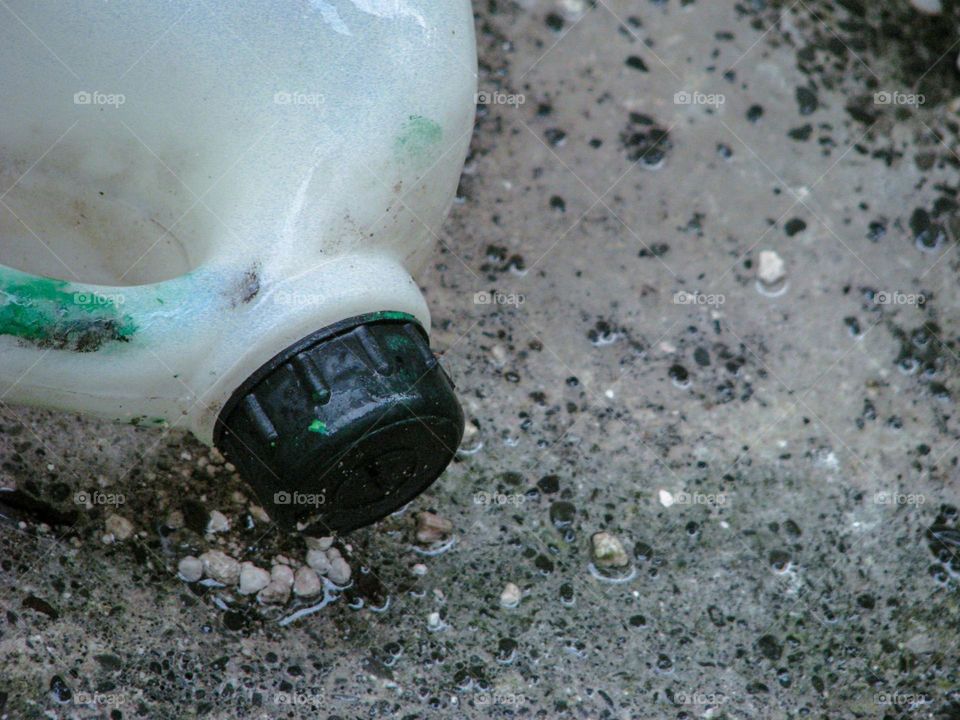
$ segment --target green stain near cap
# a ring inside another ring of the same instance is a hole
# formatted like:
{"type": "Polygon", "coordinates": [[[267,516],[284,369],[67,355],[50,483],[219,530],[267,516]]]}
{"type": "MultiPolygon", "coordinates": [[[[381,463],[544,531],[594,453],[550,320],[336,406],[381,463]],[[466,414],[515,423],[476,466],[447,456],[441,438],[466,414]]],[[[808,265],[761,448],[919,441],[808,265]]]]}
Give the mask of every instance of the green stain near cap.
{"type": "Polygon", "coordinates": [[[400,159],[422,158],[430,153],[434,146],[438,144],[442,138],[443,132],[439,124],[427,118],[417,115],[412,115],[404,124],[401,132],[394,144],[395,155],[400,159]]]}
{"type": "Polygon", "coordinates": [[[327,425],[323,422],[316,418],[308,427],[308,431],[321,434],[327,434],[328,432],[327,425]]]}
{"type": "Polygon", "coordinates": [[[127,342],[137,329],[131,318],[117,310],[117,298],[101,295],[88,289],[74,287],[66,281],[32,275],[0,267],[0,335],[13,336],[41,348],[62,349],[78,352],[94,352],[110,342],[127,342]]]}

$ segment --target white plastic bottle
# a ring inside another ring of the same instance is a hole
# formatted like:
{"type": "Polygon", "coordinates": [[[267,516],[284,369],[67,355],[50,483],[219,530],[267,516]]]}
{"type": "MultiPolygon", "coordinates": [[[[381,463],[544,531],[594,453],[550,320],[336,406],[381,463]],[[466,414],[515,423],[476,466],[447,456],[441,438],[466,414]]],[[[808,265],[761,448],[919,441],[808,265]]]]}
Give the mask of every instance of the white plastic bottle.
{"type": "Polygon", "coordinates": [[[7,0],[8,19],[0,29],[0,302],[0,395],[6,401],[79,411],[122,421],[189,428],[201,441],[226,446],[260,494],[307,486],[324,491],[326,507],[306,510],[282,499],[272,509],[285,520],[348,529],[393,510],[433,480],[453,454],[463,424],[450,387],[426,347],[429,312],[411,275],[425,262],[453,198],[473,124],[476,68],[472,15],[469,0],[250,0],[79,2],[7,0]],[[417,368],[434,395],[418,396],[417,368]],[[299,393],[309,400],[298,407],[285,399],[299,393]],[[229,418],[243,426],[234,434],[229,418]]]}

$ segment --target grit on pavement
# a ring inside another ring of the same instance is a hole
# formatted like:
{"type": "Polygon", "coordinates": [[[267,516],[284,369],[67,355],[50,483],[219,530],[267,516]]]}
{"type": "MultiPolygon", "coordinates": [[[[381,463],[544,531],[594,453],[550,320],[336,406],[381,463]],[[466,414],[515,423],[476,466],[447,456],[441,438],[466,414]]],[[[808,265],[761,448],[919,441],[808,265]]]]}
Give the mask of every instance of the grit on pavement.
{"type": "Polygon", "coordinates": [[[334,543],[352,573],[348,588],[324,580],[321,600],[280,593],[270,601],[180,576],[182,558],[218,550],[259,570],[305,568],[306,542],[278,532],[225,460],[180,431],[116,425],[0,403],[0,484],[39,499],[0,522],[0,718],[481,718],[960,718],[960,483],[958,263],[960,4],[945,0],[939,16],[920,13],[907,2],[853,0],[490,0],[475,3],[479,64],[478,122],[456,202],[420,282],[433,313],[432,343],[457,385],[469,424],[458,458],[432,488],[402,512],[334,543]]]}

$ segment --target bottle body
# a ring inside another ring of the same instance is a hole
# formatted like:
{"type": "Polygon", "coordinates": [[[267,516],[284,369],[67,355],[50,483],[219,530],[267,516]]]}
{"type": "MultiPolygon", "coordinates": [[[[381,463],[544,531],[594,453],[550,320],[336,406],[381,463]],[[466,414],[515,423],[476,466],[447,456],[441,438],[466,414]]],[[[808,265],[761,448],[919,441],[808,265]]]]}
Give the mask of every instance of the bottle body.
{"type": "Polygon", "coordinates": [[[429,328],[429,311],[411,276],[426,258],[452,200],[473,124],[475,53],[469,2],[274,2],[235,3],[137,2],[68,8],[49,2],[11,3],[26,25],[45,28],[45,48],[21,27],[0,30],[0,74],[11,94],[0,115],[0,390],[8,401],[77,410],[131,423],[177,424],[210,443],[217,414],[243,380],[288,345],[344,318],[384,311],[407,313],[429,328]]]}

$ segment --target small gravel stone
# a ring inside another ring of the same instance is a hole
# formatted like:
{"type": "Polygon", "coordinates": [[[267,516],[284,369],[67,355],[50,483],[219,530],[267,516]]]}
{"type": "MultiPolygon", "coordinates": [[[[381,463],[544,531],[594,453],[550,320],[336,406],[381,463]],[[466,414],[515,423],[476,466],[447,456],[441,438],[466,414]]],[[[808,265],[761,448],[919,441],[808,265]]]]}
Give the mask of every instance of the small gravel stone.
{"type": "Polygon", "coordinates": [[[308,551],[306,558],[307,565],[321,575],[328,575],[331,568],[331,563],[324,551],[317,549],[312,549],[308,551]]]}
{"type": "Polygon", "coordinates": [[[416,563],[412,568],[412,573],[417,576],[424,576],[427,574],[428,570],[427,566],[421,563],[416,563]]]}
{"type": "Polygon", "coordinates": [[[271,578],[269,584],[258,593],[258,599],[261,603],[268,604],[281,604],[286,603],[289,598],[292,587],[294,583],[294,574],[290,567],[285,565],[274,565],[271,571],[271,578]]]}
{"type": "Polygon", "coordinates": [[[293,588],[294,594],[300,597],[312,597],[319,594],[322,590],[322,583],[318,574],[312,568],[306,567],[302,567],[296,570],[293,588]]]}
{"type": "Polygon", "coordinates": [[[249,513],[256,521],[269,524],[270,520],[269,516],[262,506],[251,503],[249,506],[249,513]]]}
{"type": "Polygon", "coordinates": [[[230,521],[224,514],[217,510],[213,510],[210,514],[206,529],[207,533],[214,533],[225,532],[230,529],[230,521]]]}
{"type": "Polygon", "coordinates": [[[112,535],[116,540],[121,541],[129,539],[133,534],[134,529],[132,523],[124,517],[114,514],[106,518],[105,525],[107,533],[112,535]]]}
{"type": "Polygon", "coordinates": [[[305,541],[308,549],[313,550],[328,551],[332,546],[335,539],[331,536],[317,538],[315,537],[305,537],[305,541]]]}
{"type": "Polygon", "coordinates": [[[236,584],[238,582],[240,574],[240,563],[235,559],[218,550],[214,550],[203,553],[200,557],[203,563],[204,572],[209,578],[228,586],[236,584]]]}
{"type": "Polygon", "coordinates": [[[342,557],[328,558],[330,560],[331,566],[327,576],[334,584],[342,586],[349,583],[351,575],[351,569],[348,563],[342,557]]]}
{"type": "Polygon", "coordinates": [[[912,6],[920,12],[931,15],[939,15],[943,12],[942,0],[910,0],[912,6]]]}
{"type": "Polygon", "coordinates": [[[771,286],[775,285],[782,281],[786,276],[784,261],[775,251],[765,250],[760,252],[759,257],[757,276],[760,281],[766,285],[771,286]]]}
{"type": "Polygon", "coordinates": [[[182,512],[178,510],[176,510],[169,513],[164,523],[166,527],[174,530],[184,528],[184,518],[182,512]]]}
{"type": "Polygon", "coordinates": [[[257,566],[250,562],[245,562],[241,564],[239,580],[239,591],[241,594],[248,595],[256,593],[268,586],[271,581],[271,574],[265,570],[257,566]]]}
{"type": "Polygon", "coordinates": [[[190,583],[198,581],[202,578],[204,570],[203,562],[198,558],[194,556],[186,556],[179,561],[178,570],[180,578],[186,582],[190,583]]]}
{"type": "Polygon", "coordinates": [[[626,567],[629,563],[629,558],[620,540],[612,534],[605,532],[598,532],[592,536],[592,554],[595,564],[599,567],[608,567],[619,568],[626,567]]]}
{"type": "Polygon", "coordinates": [[[441,628],[441,620],[439,612],[433,612],[428,615],[427,622],[428,626],[431,630],[435,630],[441,628]]]}
{"type": "Polygon", "coordinates": [[[442,540],[446,538],[452,533],[453,527],[452,522],[447,519],[433,513],[427,512],[422,512],[417,514],[416,541],[422,544],[431,544],[442,540]]]}
{"type": "Polygon", "coordinates": [[[290,588],[294,585],[294,572],[289,566],[282,564],[274,564],[271,570],[271,582],[275,582],[283,584],[290,588]]]}
{"type": "Polygon", "coordinates": [[[522,597],[521,589],[515,584],[509,581],[504,587],[500,596],[500,605],[505,608],[514,608],[518,606],[522,597]]]}

